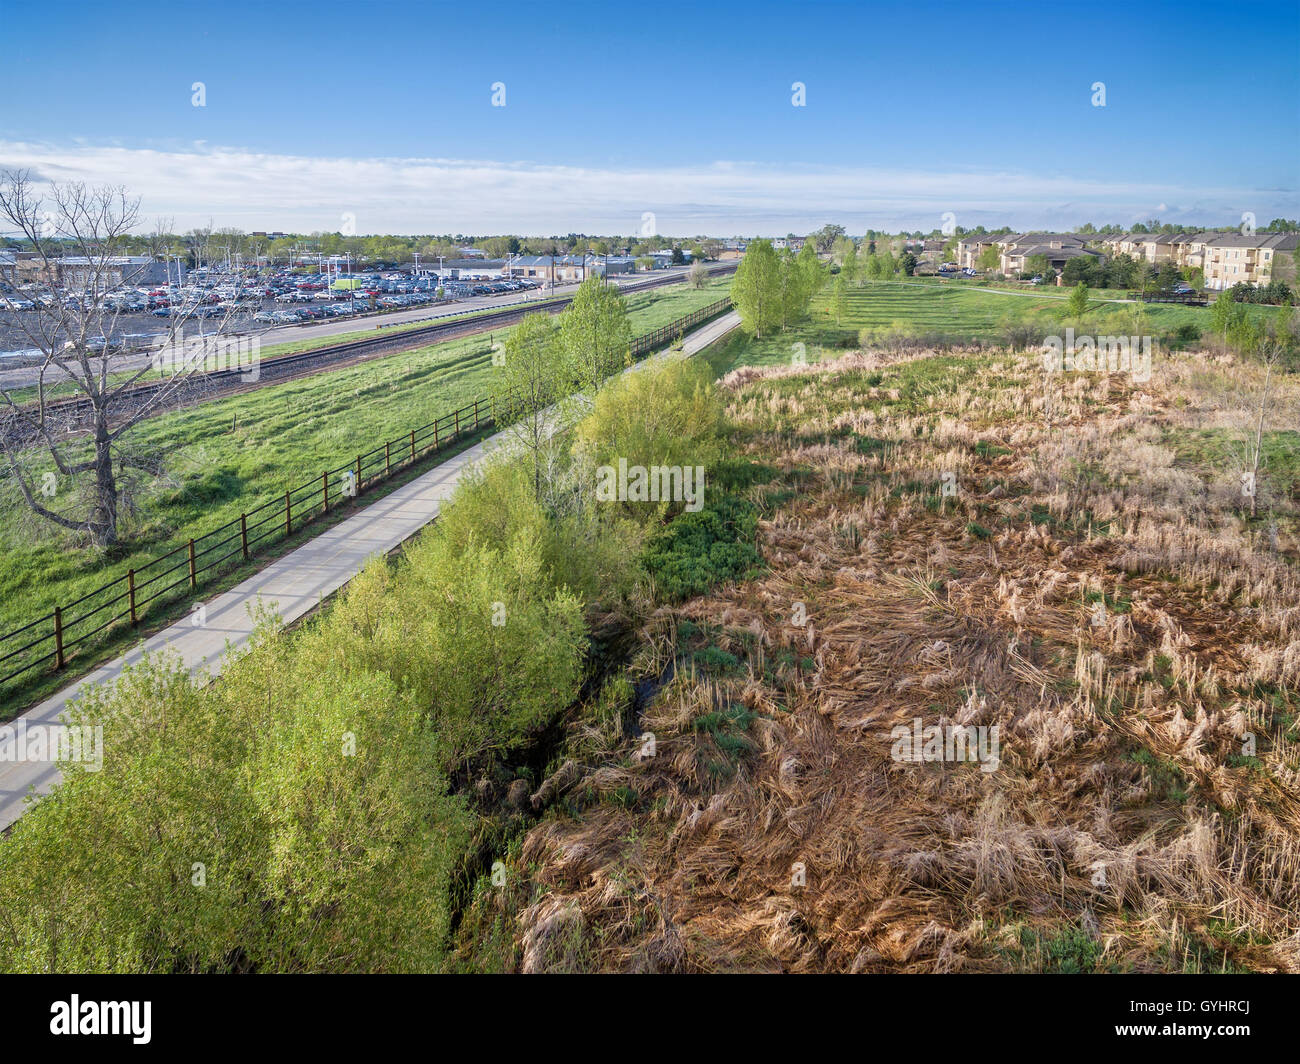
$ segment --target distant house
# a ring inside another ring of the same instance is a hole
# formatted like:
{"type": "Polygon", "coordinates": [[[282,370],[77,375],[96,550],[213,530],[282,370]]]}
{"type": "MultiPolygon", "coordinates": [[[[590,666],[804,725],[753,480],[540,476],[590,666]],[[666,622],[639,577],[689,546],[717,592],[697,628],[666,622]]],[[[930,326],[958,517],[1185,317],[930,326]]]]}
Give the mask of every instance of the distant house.
{"type": "Polygon", "coordinates": [[[0,280],[11,285],[16,283],[17,265],[17,253],[12,251],[0,250],[0,280]]]}
{"type": "Polygon", "coordinates": [[[473,247],[464,247],[459,250],[462,257],[467,259],[476,258],[485,259],[488,257],[486,252],[481,249],[473,247]]]}

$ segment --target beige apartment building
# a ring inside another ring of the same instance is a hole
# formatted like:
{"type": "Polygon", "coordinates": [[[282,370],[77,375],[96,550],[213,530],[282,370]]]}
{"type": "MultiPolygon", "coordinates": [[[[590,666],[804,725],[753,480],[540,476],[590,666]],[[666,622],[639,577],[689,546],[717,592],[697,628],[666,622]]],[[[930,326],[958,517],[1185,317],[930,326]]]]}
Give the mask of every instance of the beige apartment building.
{"type": "Polygon", "coordinates": [[[962,267],[977,268],[978,259],[991,247],[997,249],[999,256],[998,271],[1009,276],[1025,271],[1027,260],[1038,255],[1044,257],[1052,268],[1059,272],[1070,259],[1082,256],[1100,257],[1099,253],[1085,247],[1089,238],[1078,234],[1033,232],[1022,234],[970,234],[958,241],[956,252],[957,263],[962,267]]]}
{"type": "Polygon", "coordinates": [[[967,234],[957,242],[956,259],[960,267],[977,268],[978,260],[990,246],[998,250],[1000,272],[1009,276],[1025,271],[1027,259],[1041,254],[1058,273],[1069,259],[1084,255],[1101,256],[1090,244],[1102,247],[1108,256],[1125,255],[1154,266],[1169,262],[1182,269],[1201,268],[1207,289],[1225,289],[1237,283],[1266,284],[1277,278],[1295,284],[1297,275],[1295,255],[1300,244],[1300,233],[1273,233],[1200,232],[1194,233],[1134,233],[1104,237],[1076,234],[1045,233],[1009,234],[967,234]]]}
{"type": "Polygon", "coordinates": [[[1201,265],[1206,288],[1218,290],[1230,287],[1237,283],[1266,284],[1275,279],[1294,283],[1296,276],[1295,254],[1300,244],[1300,233],[1256,233],[1252,234],[1221,234],[1208,241],[1203,252],[1201,265]]]}
{"type": "Polygon", "coordinates": [[[1266,284],[1275,278],[1291,281],[1295,278],[1294,255],[1300,235],[1293,233],[1266,233],[1201,232],[1176,234],[1153,234],[1133,233],[1105,239],[1103,243],[1112,255],[1124,254],[1153,265],[1169,262],[1182,269],[1201,268],[1206,288],[1223,289],[1237,283],[1266,284]]]}

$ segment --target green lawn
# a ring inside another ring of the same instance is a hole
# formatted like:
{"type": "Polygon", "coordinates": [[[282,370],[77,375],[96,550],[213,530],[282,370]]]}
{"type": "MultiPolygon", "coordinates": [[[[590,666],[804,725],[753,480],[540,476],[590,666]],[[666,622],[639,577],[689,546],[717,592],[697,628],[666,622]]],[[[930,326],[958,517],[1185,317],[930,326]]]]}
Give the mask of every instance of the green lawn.
{"type": "MultiPolygon", "coordinates": [[[[193,409],[149,419],[132,432],[133,445],[143,452],[169,455],[167,476],[141,481],[135,501],[137,513],[124,523],[124,540],[109,553],[70,545],[68,538],[27,513],[12,484],[3,484],[5,506],[0,514],[0,632],[9,631],[206,532],[351,459],[488,393],[494,333],[486,333],[430,346],[203,404],[193,409]]],[[[628,299],[633,335],[641,335],[725,296],[727,283],[720,280],[699,291],[681,285],[639,294],[628,299]]]]}
{"type": "MultiPolygon", "coordinates": [[[[828,284],[814,300],[810,320],[786,334],[777,334],[753,342],[734,337],[710,350],[708,359],[720,374],[738,365],[788,363],[794,355],[792,344],[803,342],[808,360],[859,346],[861,329],[870,329],[875,340],[898,334],[944,342],[1000,342],[1012,326],[1031,326],[1045,335],[1063,335],[1068,326],[1078,334],[1150,335],[1165,343],[1180,325],[1191,324],[1209,334],[1209,309],[1174,305],[1092,302],[1080,322],[1069,318],[1065,310],[1066,290],[1007,292],[986,288],[904,282],[868,282],[861,287],[845,285],[843,312],[838,321],[832,312],[832,287],[828,284]]],[[[1277,319],[1292,309],[1245,305],[1252,316],[1277,319]]]]}
{"type": "MultiPolygon", "coordinates": [[[[371,339],[381,334],[380,325],[388,319],[383,314],[359,321],[357,330],[325,336],[304,337],[258,348],[258,357],[263,360],[358,340],[371,339]]],[[[450,315],[440,322],[467,321],[499,309],[495,307],[487,307],[453,315],[445,308],[431,306],[427,308],[429,317],[444,313],[450,315]]],[[[382,335],[397,335],[434,324],[426,319],[406,323],[384,326],[382,335]]],[[[70,382],[62,381],[46,388],[47,397],[58,398],[80,394],[80,389],[70,382]]],[[[12,388],[9,394],[18,403],[34,401],[38,395],[36,387],[12,388]]],[[[138,370],[111,373],[109,379],[113,382],[126,381],[136,376],[138,370]]],[[[218,368],[217,359],[208,359],[208,368],[218,368]]],[[[540,307],[552,300],[538,298],[535,303],[540,307]]],[[[143,380],[154,379],[151,372],[143,380]]]]}

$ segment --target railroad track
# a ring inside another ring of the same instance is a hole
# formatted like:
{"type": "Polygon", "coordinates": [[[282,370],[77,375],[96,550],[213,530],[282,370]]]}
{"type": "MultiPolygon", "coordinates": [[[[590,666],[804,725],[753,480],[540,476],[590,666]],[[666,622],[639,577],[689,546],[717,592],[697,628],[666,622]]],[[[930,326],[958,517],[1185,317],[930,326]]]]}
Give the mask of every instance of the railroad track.
{"type": "MultiPolygon", "coordinates": [[[[574,297],[569,295],[532,305],[525,304],[482,313],[472,318],[434,323],[430,325],[260,360],[256,380],[249,380],[245,369],[237,368],[192,373],[179,383],[174,379],[144,382],[123,391],[114,399],[112,409],[116,420],[130,415],[152,402],[157,402],[149,416],[256,389],[437,342],[489,332],[515,324],[526,315],[542,311],[556,315],[571,304],[574,297]],[[160,393],[168,393],[164,401],[156,400],[160,393]]],[[[80,426],[93,409],[85,396],[46,403],[46,417],[67,430],[80,426]]],[[[685,282],[685,275],[653,279],[620,289],[626,293],[636,293],[685,282]]],[[[3,427],[12,444],[27,446],[32,442],[31,434],[18,431],[18,426],[11,421],[3,427]]],[[[723,276],[734,272],[737,264],[731,263],[710,268],[710,276],[723,276]]]]}

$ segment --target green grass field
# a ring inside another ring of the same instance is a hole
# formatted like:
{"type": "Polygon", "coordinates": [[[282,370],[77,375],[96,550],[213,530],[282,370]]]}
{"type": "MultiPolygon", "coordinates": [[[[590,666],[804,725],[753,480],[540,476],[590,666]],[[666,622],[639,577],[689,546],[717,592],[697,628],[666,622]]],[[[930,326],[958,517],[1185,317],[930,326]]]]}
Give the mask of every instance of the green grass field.
{"type": "MultiPolygon", "coordinates": [[[[405,352],[205,404],[145,421],[132,433],[133,446],[141,452],[168,455],[168,475],[138,483],[134,515],[123,523],[123,541],[109,552],[71,545],[68,537],[28,513],[13,484],[4,481],[0,533],[0,632],[8,631],[204,533],[352,458],[488,393],[493,341],[502,335],[487,333],[405,352]]],[[[633,335],[643,334],[725,296],[727,282],[718,281],[699,291],[681,285],[638,294],[628,300],[633,335]]]]}
{"type": "MultiPolygon", "coordinates": [[[[257,356],[263,360],[314,350],[324,347],[365,339],[371,339],[380,334],[380,326],[388,319],[381,315],[363,320],[365,324],[358,323],[357,329],[343,333],[297,339],[260,347],[257,356]]],[[[62,381],[46,388],[47,397],[55,399],[79,394],[80,390],[72,382],[62,381]]],[[[426,320],[383,326],[382,335],[390,336],[429,326],[431,322],[426,320]]],[[[444,308],[441,312],[450,315],[442,321],[469,321],[498,309],[492,306],[453,315],[444,308]]],[[[32,387],[10,389],[10,395],[18,403],[34,401],[37,397],[37,389],[32,387]]],[[[110,381],[116,383],[134,378],[139,371],[122,371],[110,374],[110,381]]],[[[207,369],[219,368],[216,359],[209,359],[207,369]]],[[[438,308],[428,307],[428,317],[439,315],[438,308]]],[[[535,301],[539,308],[552,300],[539,298],[535,301]]],[[[143,380],[154,379],[154,373],[149,373],[143,380]]]]}
{"type": "MultiPolygon", "coordinates": [[[[1208,308],[1092,301],[1080,322],[1068,317],[1065,307],[1066,290],[1007,292],[986,288],[906,282],[869,282],[861,287],[846,284],[843,311],[838,320],[832,310],[832,286],[827,284],[814,300],[810,319],[785,334],[776,334],[756,341],[735,336],[708,352],[709,362],[720,375],[739,365],[789,363],[796,353],[793,344],[804,343],[804,356],[812,361],[859,345],[861,329],[870,330],[874,339],[883,340],[892,334],[948,343],[979,341],[990,343],[1001,341],[1010,327],[1031,326],[1045,335],[1063,335],[1068,326],[1078,334],[1150,335],[1162,342],[1184,324],[1196,325],[1205,336],[1210,332],[1208,308]]],[[[1248,315],[1276,320],[1291,309],[1247,305],[1248,315]]]]}

